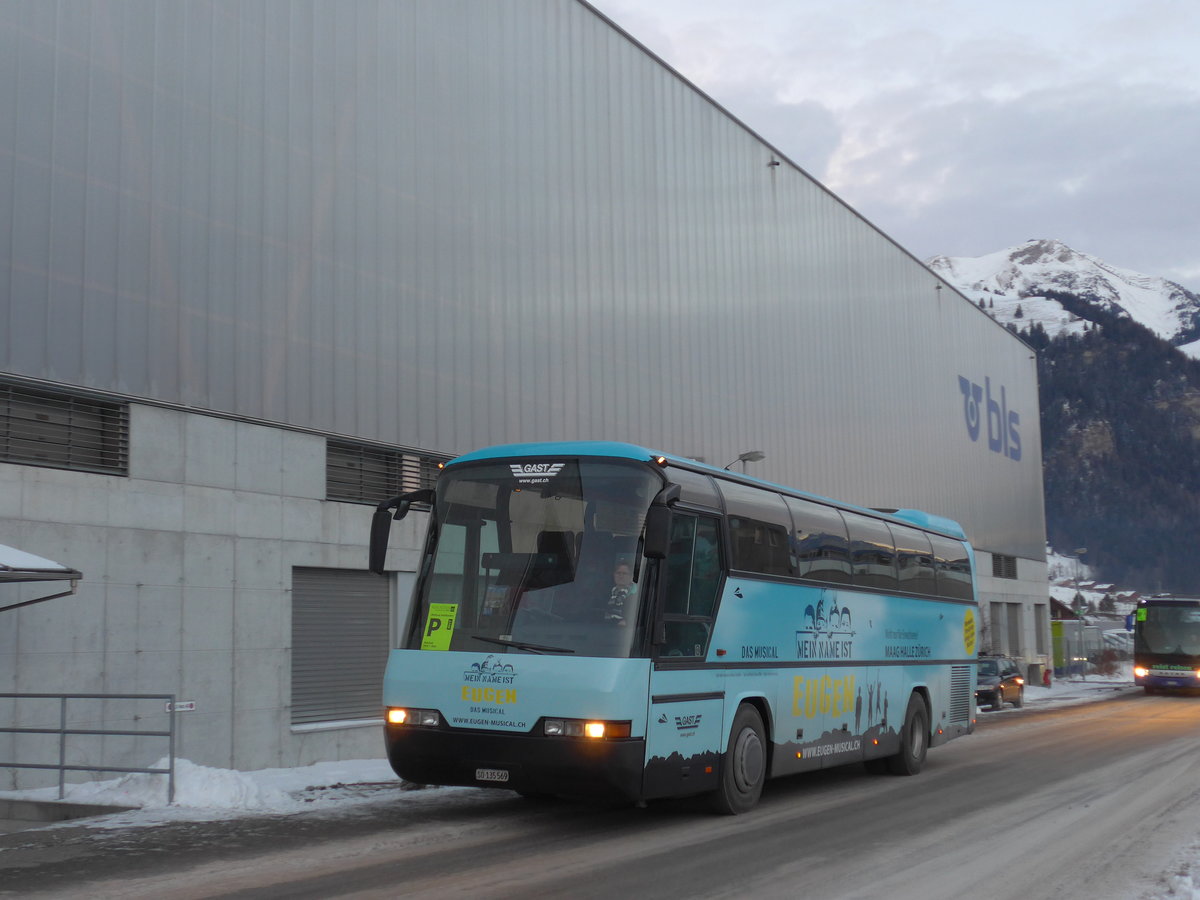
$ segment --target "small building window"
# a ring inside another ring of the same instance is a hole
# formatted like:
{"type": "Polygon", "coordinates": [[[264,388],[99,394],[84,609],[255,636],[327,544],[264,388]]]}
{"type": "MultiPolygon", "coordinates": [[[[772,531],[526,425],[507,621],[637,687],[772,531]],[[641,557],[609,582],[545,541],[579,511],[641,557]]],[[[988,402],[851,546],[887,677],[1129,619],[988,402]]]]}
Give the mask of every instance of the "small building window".
{"type": "Polygon", "coordinates": [[[993,554],[992,559],[993,577],[1009,579],[1017,579],[1017,559],[1013,556],[998,554],[993,554]]]}
{"type": "Polygon", "coordinates": [[[445,458],[411,454],[401,450],[333,440],[327,442],[327,499],[374,504],[407,492],[433,487],[445,458]]]}
{"type": "Polygon", "coordinates": [[[12,383],[0,382],[0,462],[121,475],[128,475],[129,412],[127,403],[103,401],[64,392],[32,388],[12,383]]]}

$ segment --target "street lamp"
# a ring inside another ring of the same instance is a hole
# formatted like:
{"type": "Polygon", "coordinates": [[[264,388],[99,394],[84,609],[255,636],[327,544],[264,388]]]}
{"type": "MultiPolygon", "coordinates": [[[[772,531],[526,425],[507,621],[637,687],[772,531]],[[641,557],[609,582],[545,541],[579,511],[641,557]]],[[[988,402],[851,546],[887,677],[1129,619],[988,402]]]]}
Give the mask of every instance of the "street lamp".
{"type": "Polygon", "coordinates": [[[760,461],[765,458],[765,453],[759,450],[750,450],[739,454],[737,458],[722,468],[725,470],[729,470],[731,466],[738,462],[743,463],[743,474],[746,470],[746,463],[760,461]]]}
{"type": "MultiPolygon", "coordinates": [[[[1084,629],[1082,617],[1079,610],[1076,610],[1077,618],[1076,625],[1078,629],[1080,658],[1083,663],[1081,667],[1081,674],[1082,680],[1086,681],[1086,654],[1084,646],[1084,629]]],[[[1088,552],[1086,547],[1074,549],[1075,562],[1074,570],[1075,574],[1075,598],[1082,600],[1079,590],[1079,580],[1082,566],[1081,557],[1088,552]]],[[[1086,601],[1083,601],[1083,609],[1086,609],[1086,601]]]]}

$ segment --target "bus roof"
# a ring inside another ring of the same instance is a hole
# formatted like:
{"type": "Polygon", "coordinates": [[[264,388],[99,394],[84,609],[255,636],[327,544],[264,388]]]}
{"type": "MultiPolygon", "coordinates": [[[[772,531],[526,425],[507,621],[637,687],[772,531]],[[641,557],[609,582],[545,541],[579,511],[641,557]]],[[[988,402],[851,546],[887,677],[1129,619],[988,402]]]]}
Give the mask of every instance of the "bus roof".
{"type": "Polygon", "coordinates": [[[756,485],[852,511],[893,520],[963,540],[967,538],[961,526],[955,520],[914,509],[870,509],[838,501],[819,495],[734,472],[691,459],[676,456],[626,442],[604,441],[565,441],[518,443],[487,447],[459,456],[447,463],[447,467],[463,463],[518,457],[569,456],[627,459],[642,462],[653,462],[661,458],[670,464],[706,473],[722,479],[756,485]]]}

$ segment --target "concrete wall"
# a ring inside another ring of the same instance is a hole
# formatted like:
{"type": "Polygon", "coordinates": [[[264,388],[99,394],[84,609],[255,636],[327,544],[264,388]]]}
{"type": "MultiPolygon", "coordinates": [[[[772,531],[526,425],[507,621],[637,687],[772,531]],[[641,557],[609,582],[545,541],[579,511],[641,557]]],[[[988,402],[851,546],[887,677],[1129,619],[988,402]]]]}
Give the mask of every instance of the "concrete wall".
{"type": "MultiPolygon", "coordinates": [[[[195,711],[179,713],[179,755],[201,764],[248,769],[382,754],[381,727],[292,728],[290,724],[290,586],[293,566],[364,569],[370,506],[325,501],[325,437],[134,403],[131,409],[129,478],[0,463],[0,542],[32,550],[79,569],[85,575],[75,595],[0,614],[0,690],[26,692],[172,693],[196,703],[195,711]]],[[[415,514],[398,524],[391,564],[411,568],[425,515],[415,514]]],[[[113,729],[132,715],[132,706],[93,704],[96,720],[113,729]]],[[[20,712],[0,705],[0,721],[45,719],[48,707],[24,701],[20,712]]],[[[140,709],[143,730],[166,727],[161,703],[140,709]]],[[[142,739],[139,765],[148,765],[165,752],[165,743],[142,739]]],[[[100,746],[96,739],[72,739],[85,758],[100,746]]],[[[13,745],[13,738],[0,735],[0,759],[13,745]]],[[[127,739],[109,739],[108,756],[115,747],[135,744],[127,739]]]]}
{"type": "Polygon", "coordinates": [[[1014,656],[1023,664],[1022,671],[1030,664],[1053,667],[1049,629],[1047,567],[1044,560],[1018,559],[1018,579],[997,578],[992,576],[992,553],[977,553],[978,573],[977,582],[982,620],[979,646],[982,652],[1014,656]],[[1018,633],[1011,632],[1007,611],[1009,604],[1020,608],[1018,633]],[[1039,623],[1035,607],[1040,604],[1046,609],[1045,620],[1039,623]],[[1001,611],[1002,622],[995,622],[994,611],[1001,611]],[[1039,627],[1043,633],[1038,635],[1039,627]]]}

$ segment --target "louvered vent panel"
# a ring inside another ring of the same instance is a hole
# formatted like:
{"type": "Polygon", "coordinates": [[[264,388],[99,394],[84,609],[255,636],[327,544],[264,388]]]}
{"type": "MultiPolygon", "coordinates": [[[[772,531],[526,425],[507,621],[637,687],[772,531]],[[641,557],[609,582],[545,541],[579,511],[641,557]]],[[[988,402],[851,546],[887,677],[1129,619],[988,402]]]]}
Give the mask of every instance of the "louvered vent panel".
{"type": "Polygon", "coordinates": [[[0,461],[11,463],[121,475],[128,475],[129,414],[127,404],[103,401],[65,393],[0,382],[0,461]]]}
{"type": "Polygon", "coordinates": [[[353,570],[298,569],[293,569],[292,612],[292,724],[304,724],[380,717],[383,674],[389,649],[389,580],[369,573],[353,570]]]}
{"type": "Polygon", "coordinates": [[[949,713],[950,722],[969,723],[971,712],[971,668],[967,666],[954,666],[951,670],[951,689],[949,713]]]}
{"type": "Polygon", "coordinates": [[[407,492],[433,487],[443,458],[406,453],[400,450],[329,440],[327,444],[327,499],[375,504],[407,492]]]}

